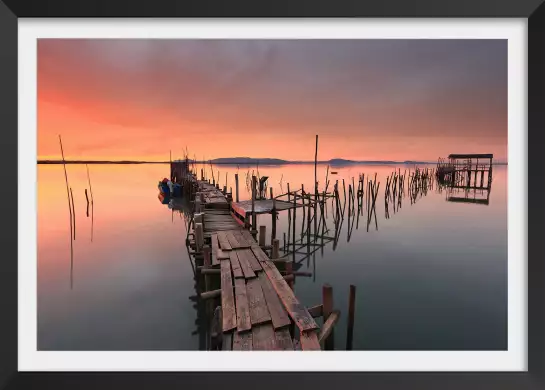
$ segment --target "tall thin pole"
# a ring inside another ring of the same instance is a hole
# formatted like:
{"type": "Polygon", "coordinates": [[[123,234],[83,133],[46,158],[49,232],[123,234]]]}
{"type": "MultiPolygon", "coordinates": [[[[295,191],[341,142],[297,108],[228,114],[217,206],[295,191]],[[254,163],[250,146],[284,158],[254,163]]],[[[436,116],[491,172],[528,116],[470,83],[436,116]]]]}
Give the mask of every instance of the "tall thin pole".
{"type": "Polygon", "coordinates": [[[92,190],[88,165],[86,164],[89,187],[91,199],[91,242],[93,242],[94,219],[94,200],[92,190]]]}
{"type": "Polygon", "coordinates": [[[70,198],[70,192],[68,182],[66,167],[63,149],[61,136],[59,134],[59,139],[63,164],[65,179],[67,194],[69,210],[70,218],[70,240],[71,262],[71,289],[72,287],[72,279],[73,259],[73,236],[72,238],[73,230],[73,220],[71,203],[70,198]]]}
{"type": "Polygon", "coordinates": [[[318,145],[318,135],[316,135],[316,139],[315,156],[315,167],[314,174],[315,192],[315,196],[317,193],[317,185],[318,187],[317,180],[317,163],[318,145]]]}

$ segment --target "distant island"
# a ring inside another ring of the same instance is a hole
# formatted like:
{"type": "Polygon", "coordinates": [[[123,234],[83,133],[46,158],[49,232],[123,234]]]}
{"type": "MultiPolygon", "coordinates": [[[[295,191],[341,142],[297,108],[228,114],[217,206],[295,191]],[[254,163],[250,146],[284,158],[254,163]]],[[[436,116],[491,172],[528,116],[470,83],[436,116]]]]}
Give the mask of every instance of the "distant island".
{"type": "MultiPolygon", "coordinates": [[[[314,164],[314,161],[291,161],[273,158],[261,158],[239,157],[230,157],[226,158],[220,158],[204,161],[194,161],[198,163],[225,165],[282,165],[305,164],[314,164]]],[[[406,161],[398,161],[362,160],[358,161],[337,158],[323,161],[317,161],[318,164],[327,164],[333,166],[343,166],[360,164],[375,165],[434,165],[438,162],[414,161],[410,160],[406,161]]],[[[62,160],[37,160],[38,164],[128,164],[168,164],[170,161],[133,161],[129,160],[111,161],[83,160],[67,160],[63,162],[62,160]]],[[[507,165],[507,162],[494,162],[494,165],[507,165]]],[[[190,159],[189,162],[195,162],[190,159]]]]}
{"type": "Polygon", "coordinates": [[[40,164],[64,164],[62,163],[69,164],[168,164],[170,161],[137,161],[125,160],[113,161],[91,160],[64,160],[66,161],[60,160],[38,160],[37,163],[40,164]]]}

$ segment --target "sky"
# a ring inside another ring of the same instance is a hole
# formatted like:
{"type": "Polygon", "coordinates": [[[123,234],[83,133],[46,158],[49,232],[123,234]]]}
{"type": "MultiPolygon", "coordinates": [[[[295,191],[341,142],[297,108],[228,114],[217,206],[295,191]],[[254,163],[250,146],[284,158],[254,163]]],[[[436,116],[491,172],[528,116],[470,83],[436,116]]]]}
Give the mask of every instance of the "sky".
{"type": "Polygon", "coordinates": [[[173,158],[182,157],[187,147],[190,157],[209,159],[240,156],[294,160],[314,160],[315,136],[319,135],[318,159],[343,158],[357,160],[417,160],[434,161],[451,153],[493,153],[496,159],[507,160],[507,40],[240,40],[40,39],[38,45],[38,159],[60,159],[58,134],[62,136],[65,159],[168,161],[171,150],[173,158]]]}

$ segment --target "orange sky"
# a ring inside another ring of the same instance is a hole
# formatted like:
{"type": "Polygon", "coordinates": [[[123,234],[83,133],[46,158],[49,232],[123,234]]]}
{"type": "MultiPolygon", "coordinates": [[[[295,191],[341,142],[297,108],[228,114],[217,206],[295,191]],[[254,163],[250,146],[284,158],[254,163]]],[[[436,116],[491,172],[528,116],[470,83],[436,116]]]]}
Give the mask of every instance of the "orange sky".
{"type": "Polygon", "coordinates": [[[62,135],[66,159],[123,159],[168,160],[171,149],[174,157],[181,157],[186,146],[197,159],[240,156],[281,158],[289,160],[314,160],[314,134],[320,135],[319,159],[342,158],[358,160],[435,160],[450,153],[494,153],[499,160],[507,158],[507,46],[505,41],[460,40],[262,41],[107,40],[47,40],[38,41],[38,159],[60,158],[58,135],[62,135]]]}

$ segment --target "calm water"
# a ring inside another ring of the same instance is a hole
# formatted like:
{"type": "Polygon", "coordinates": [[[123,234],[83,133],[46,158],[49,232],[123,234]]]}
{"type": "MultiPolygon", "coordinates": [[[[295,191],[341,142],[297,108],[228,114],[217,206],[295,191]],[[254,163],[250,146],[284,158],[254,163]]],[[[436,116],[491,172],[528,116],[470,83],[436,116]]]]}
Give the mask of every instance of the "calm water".
{"type": "MultiPolygon", "coordinates": [[[[395,214],[390,203],[388,219],[385,214],[384,191],[386,176],[398,167],[361,165],[332,169],[339,173],[329,178],[350,181],[360,173],[376,175],[381,184],[376,207],[378,231],[373,221],[367,232],[366,214],[351,230],[350,240],[348,220],[344,221],[336,248],[330,243],[302,263],[301,270],[314,272],[313,277],[297,277],[295,288],[297,295],[307,307],[321,303],[322,284],[333,285],[335,307],[343,314],[336,327],[335,340],[337,349],[344,349],[349,283],[357,286],[354,349],[377,350],[488,350],[507,349],[507,167],[496,167],[489,205],[447,202],[445,193],[432,190],[412,204],[407,196],[395,214]]],[[[183,218],[158,201],[157,182],[170,173],[167,165],[93,165],[89,167],[94,201],[93,219],[86,216],[85,190],[88,186],[86,166],[67,166],[70,185],[74,192],[76,219],[73,269],[71,273],[69,214],[62,166],[40,166],[38,171],[38,348],[45,350],[198,350],[200,346],[196,309],[189,297],[195,293],[192,267],[185,246],[186,229],[183,218]]],[[[315,168],[311,164],[260,168],[260,175],[267,175],[276,195],[286,191],[286,182],[293,188],[312,188],[315,168]]],[[[226,173],[229,186],[234,188],[235,167],[216,166],[223,187],[226,173]]],[[[277,238],[288,232],[288,212],[281,212],[277,238]]],[[[249,198],[245,188],[246,166],[240,166],[241,200],[249,198]]],[[[262,216],[258,222],[267,226],[270,235],[270,216],[262,216]]],[[[323,182],[326,166],[318,166],[318,174],[323,182]]],[[[330,211],[328,227],[334,229],[330,211]]]]}

